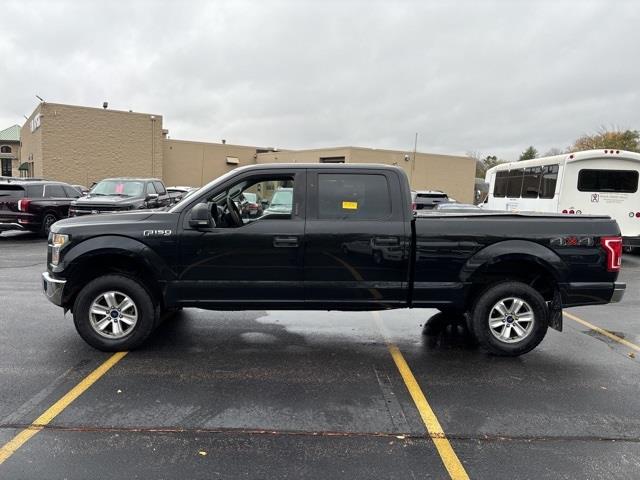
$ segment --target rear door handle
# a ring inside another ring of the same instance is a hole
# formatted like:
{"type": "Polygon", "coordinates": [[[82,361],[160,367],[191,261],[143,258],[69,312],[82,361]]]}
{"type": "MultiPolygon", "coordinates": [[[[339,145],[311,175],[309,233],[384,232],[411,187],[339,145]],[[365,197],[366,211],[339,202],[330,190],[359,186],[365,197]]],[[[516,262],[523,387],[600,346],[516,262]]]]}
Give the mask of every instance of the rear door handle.
{"type": "Polygon", "coordinates": [[[374,245],[379,246],[391,246],[398,245],[400,240],[396,237],[374,237],[374,245]]]}
{"type": "Polygon", "coordinates": [[[283,248],[294,248],[299,246],[298,237],[294,236],[276,236],[273,240],[273,246],[283,248]]]}

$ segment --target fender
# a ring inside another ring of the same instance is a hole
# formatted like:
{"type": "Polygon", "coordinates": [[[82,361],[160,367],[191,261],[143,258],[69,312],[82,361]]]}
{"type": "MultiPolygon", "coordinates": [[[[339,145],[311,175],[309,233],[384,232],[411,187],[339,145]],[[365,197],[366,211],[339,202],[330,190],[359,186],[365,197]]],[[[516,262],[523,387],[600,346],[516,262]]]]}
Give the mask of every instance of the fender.
{"type": "Polygon", "coordinates": [[[158,280],[175,280],[175,274],[162,257],[144,243],[129,237],[114,235],[103,235],[91,238],[71,247],[68,251],[64,252],[62,264],[53,271],[60,272],[61,276],[68,278],[72,275],[72,271],[79,261],[95,256],[112,254],[129,257],[142,262],[153,274],[158,280]]]}
{"type": "Polygon", "coordinates": [[[549,248],[531,241],[519,240],[509,240],[498,242],[486,247],[475,254],[467,261],[461,270],[460,275],[461,281],[466,283],[470,281],[471,276],[481,269],[485,268],[506,260],[521,260],[532,262],[538,264],[550,273],[558,283],[564,283],[568,277],[569,273],[568,266],[563,262],[559,255],[549,248]]]}

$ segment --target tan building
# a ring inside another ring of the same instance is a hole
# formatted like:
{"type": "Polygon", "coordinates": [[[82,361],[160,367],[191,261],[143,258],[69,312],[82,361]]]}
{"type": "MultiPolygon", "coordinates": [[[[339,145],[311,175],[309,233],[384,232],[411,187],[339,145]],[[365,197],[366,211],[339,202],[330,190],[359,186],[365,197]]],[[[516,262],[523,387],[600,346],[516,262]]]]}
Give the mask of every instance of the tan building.
{"type": "Polygon", "coordinates": [[[138,176],[163,178],[163,139],[162,116],[157,115],[48,103],[43,102],[34,111],[21,129],[21,161],[29,165],[34,176],[60,180],[75,184],[88,185],[103,178],[117,176],[138,176]]]}
{"type": "Polygon", "coordinates": [[[441,189],[460,201],[469,202],[473,200],[475,161],[468,157],[417,153],[402,151],[347,147],[301,150],[275,150],[271,148],[169,139],[160,115],[47,103],[42,102],[35,110],[21,129],[21,163],[29,169],[29,174],[79,184],[87,185],[107,177],[122,176],[161,177],[167,185],[183,185],[200,186],[237,167],[259,163],[289,162],[379,163],[399,166],[407,172],[413,189],[441,189]]]}
{"type": "Polygon", "coordinates": [[[0,176],[10,177],[19,175],[20,159],[20,125],[14,125],[1,131],[0,132],[0,176]]]}

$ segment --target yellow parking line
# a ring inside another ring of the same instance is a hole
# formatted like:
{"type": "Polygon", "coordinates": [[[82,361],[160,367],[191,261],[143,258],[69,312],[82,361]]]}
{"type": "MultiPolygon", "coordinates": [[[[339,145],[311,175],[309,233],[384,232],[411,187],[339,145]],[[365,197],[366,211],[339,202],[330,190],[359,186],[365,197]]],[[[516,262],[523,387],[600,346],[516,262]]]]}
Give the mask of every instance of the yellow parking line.
{"type": "Polygon", "coordinates": [[[567,312],[562,312],[566,317],[577,322],[598,333],[608,338],[639,352],[640,352],[640,346],[626,340],[610,332],[588,322],[574,315],[567,312]]]}
{"type": "Polygon", "coordinates": [[[387,344],[388,349],[418,411],[429,435],[433,442],[449,475],[452,480],[469,480],[469,476],[463,466],[452,447],[437,418],[411,370],[398,347],[392,343],[384,325],[378,313],[373,311],[372,313],[387,344]]]}
{"type": "Polygon", "coordinates": [[[129,352],[117,352],[109,358],[81,381],[50,407],[43,413],[31,424],[15,436],[8,442],[0,448],[0,465],[2,464],[18,450],[23,445],[40,431],[65,409],[76,399],[89,388],[109,370],[123,358],[129,352]]]}

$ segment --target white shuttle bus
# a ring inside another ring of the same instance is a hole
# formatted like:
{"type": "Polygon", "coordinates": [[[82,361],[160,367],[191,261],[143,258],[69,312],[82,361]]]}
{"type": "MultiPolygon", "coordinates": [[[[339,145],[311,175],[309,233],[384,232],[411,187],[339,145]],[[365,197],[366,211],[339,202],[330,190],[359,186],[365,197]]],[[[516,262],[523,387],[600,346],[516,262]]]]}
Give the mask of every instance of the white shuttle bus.
{"type": "Polygon", "coordinates": [[[589,214],[608,215],[616,220],[621,230],[625,248],[640,247],[640,193],[638,189],[640,165],[640,154],[627,151],[604,149],[578,152],[497,165],[486,172],[486,181],[489,185],[488,195],[482,207],[495,210],[550,212],[572,215],[589,214]]]}

